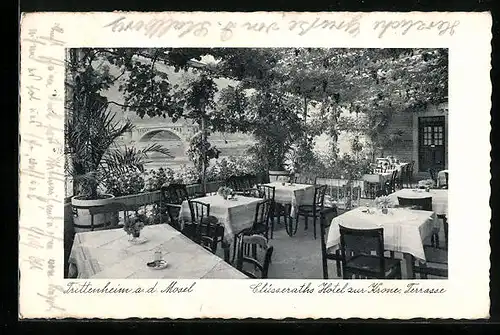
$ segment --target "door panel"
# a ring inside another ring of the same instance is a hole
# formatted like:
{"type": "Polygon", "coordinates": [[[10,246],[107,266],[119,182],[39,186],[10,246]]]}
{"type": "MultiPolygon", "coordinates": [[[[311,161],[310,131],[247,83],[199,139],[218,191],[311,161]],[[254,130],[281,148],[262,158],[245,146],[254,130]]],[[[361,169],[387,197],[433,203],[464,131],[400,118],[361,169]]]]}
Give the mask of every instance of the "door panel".
{"type": "Polygon", "coordinates": [[[433,168],[437,170],[442,170],[445,166],[445,120],[444,116],[438,117],[423,117],[419,118],[419,171],[428,171],[429,168],[433,168]]]}

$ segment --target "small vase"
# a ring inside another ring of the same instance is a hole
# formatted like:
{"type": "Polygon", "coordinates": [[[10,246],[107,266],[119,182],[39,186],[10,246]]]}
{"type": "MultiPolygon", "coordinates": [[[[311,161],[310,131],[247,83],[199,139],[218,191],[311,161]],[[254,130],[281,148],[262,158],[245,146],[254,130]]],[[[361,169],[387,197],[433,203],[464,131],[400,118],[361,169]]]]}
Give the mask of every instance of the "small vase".
{"type": "Polygon", "coordinates": [[[428,187],[426,187],[425,191],[428,192],[430,192],[430,188],[428,187]]]}
{"type": "Polygon", "coordinates": [[[135,232],[131,234],[132,238],[131,240],[133,241],[138,239],[140,236],[140,231],[136,231],[138,232],[135,232]]]}
{"type": "Polygon", "coordinates": [[[383,214],[388,214],[388,208],[382,208],[382,210],[381,210],[383,214]]]}

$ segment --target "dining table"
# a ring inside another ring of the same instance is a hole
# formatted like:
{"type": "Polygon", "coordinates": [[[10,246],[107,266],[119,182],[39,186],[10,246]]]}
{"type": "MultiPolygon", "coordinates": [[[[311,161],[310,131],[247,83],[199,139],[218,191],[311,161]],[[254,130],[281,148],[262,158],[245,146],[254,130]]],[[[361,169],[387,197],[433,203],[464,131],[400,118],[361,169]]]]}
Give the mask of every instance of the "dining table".
{"type": "Polygon", "coordinates": [[[122,228],[78,233],[75,236],[69,259],[70,266],[76,266],[78,274],[77,278],[88,279],[244,279],[248,277],[217,256],[191,240],[169,225],[165,224],[146,225],[142,230],[139,239],[132,241],[122,228]],[[166,267],[158,268],[148,266],[159,252],[166,267]]]}
{"type": "Polygon", "coordinates": [[[295,216],[300,205],[312,205],[314,201],[315,186],[310,184],[301,184],[285,182],[278,181],[265,184],[263,185],[274,187],[275,189],[275,202],[285,204],[291,205],[290,214],[289,212],[290,217],[295,217],[295,216]]]}
{"type": "Polygon", "coordinates": [[[340,248],[340,231],[339,226],[343,226],[348,228],[361,229],[383,228],[384,244],[384,249],[390,251],[402,253],[406,266],[406,278],[413,279],[413,263],[414,259],[426,260],[424,249],[424,240],[431,235],[435,228],[439,223],[435,212],[417,210],[413,210],[405,208],[389,208],[387,214],[382,213],[380,209],[364,207],[357,207],[336,217],[332,220],[328,231],[326,247],[334,250],[340,248]]]}
{"type": "MultiPolygon", "coordinates": [[[[253,226],[257,204],[264,200],[261,198],[249,197],[238,195],[230,199],[225,199],[221,196],[216,194],[212,195],[193,199],[194,200],[210,205],[210,216],[216,217],[220,223],[224,225],[224,241],[229,245],[233,243],[235,235],[246,229],[250,228],[253,226]]],[[[183,201],[180,212],[180,219],[184,221],[191,221],[191,213],[188,201],[183,201]]]]}
{"type": "Polygon", "coordinates": [[[432,197],[432,209],[437,215],[441,215],[448,216],[448,189],[431,189],[427,191],[424,189],[401,189],[389,195],[389,197],[393,203],[398,204],[398,197],[405,198],[415,199],[419,199],[428,197],[432,197]]]}

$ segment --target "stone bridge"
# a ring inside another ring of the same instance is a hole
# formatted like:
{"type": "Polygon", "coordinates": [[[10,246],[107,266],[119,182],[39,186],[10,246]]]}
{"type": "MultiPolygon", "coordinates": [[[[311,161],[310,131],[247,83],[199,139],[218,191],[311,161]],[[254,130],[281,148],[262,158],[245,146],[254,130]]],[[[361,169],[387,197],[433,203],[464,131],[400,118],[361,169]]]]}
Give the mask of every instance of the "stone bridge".
{"type": "Polygon", "coordinates": [[[181,142],[183,146],[187,147],[189,143],[190,138],[199,130],[196,125],[176,124],[159,125],[155,126],[156,125],[136,125],[130,134],[123,139],[130,144],[140,145],[142,143],[146,144],[146,143],[150,142],[153,137],[163,132],[165,132],[168,138],[172,140],[177,140],[181,142]]]}

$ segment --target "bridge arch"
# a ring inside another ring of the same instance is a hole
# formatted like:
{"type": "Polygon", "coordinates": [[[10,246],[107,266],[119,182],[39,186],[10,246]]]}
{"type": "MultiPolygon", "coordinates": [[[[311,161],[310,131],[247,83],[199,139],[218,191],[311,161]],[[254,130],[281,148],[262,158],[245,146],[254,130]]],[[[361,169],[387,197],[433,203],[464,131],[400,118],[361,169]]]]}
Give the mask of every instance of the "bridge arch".
{"type": "Polygon", "coordinates": [[[145,142],[149,141],[154,137],[161,133],[166,134],[165,139],[168,140],[181,141],[179,142],[184,143],[184,141],[181,136],[180,136],[174,132],[170,129],[152,129],[147,131],[142,134],[140,134],[138,142],[145,142]]]}
{"type": "Polygon", "coordinates": [[[175,157],[184,157],[186,149],[188,148],[188,144],[183,137],[178,134],[170,128],[159,128],[155,129],[145,129],[139,132],[138,136],[137,145],[142,146],[146,145],[146,143],[153,140],[159,143],[170,151],[171,154],[175,157]],[[161,137],[157,136],[161,134],[161,137]]]}

